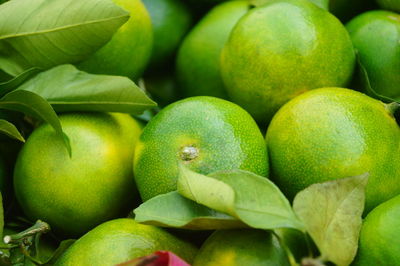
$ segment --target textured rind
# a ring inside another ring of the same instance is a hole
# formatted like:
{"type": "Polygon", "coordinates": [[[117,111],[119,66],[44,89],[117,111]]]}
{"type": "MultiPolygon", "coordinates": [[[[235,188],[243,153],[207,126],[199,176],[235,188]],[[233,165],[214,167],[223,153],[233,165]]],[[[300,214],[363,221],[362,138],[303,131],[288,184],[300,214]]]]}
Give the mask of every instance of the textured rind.
{"type": "Polygon", "coordinates": [[[353,265],[358,266],[381,265],[387,265],[396,266],[400,265],[400,195],[399,195],[383,203],[370,212],[364,221],[360,237],[359,249],[358,254],[353,264],[353,265]]]}
{"type": "Polygon", "coordinates": [[[270,121],[274,113],[287,101],[308,90],[324,87],[339,87],[346,86],[351,79],[353,73],[355,61],[355,53],[349,36],[345,28],[338,19],[328,12],[305,0],[272,0],[263,5],[253,9],[240,19],[233,29],[221,55],[221,74],[229,97],[245,109],[258,121],[266,123],[270,121]]]}
{"type": "Polygon", "coordinates": [[[136,222],[133,219],[125,218],[109,221],[102,224],[90,231],[75,242],[60,258],[54,266],[70,266],[83,265],[110,266],[125,262],[140,257],[148,255],[160,250],[171,251],[191,264],[197,250],[191,243],[182,240],[174,236],[163,229],[148,225],[143,225],[136,222]]]}
{"type": "Polygon", "coordinates": [[[232,266],[253,265],[286,266],[290,265],[286,253],[279,243],[279,241],[271,232],[258,230],[244,229],[239,230],[218,230],[211,235],[202,246],[195,259],[193,265],[195,266],[228,265],[232,266]]]}
{"type": "Polygon", "coordinates": [[[133,155],[135,144],[138,140],[141,128],[137,122],[127,114],[85,113],[87,114],[68,114],[60,116],[60,122],[71,143],[72,156],[70,159],[65,147],[52,128],[47,124],[36,129],[27,140],[18,157],[14,173],[14,186],[16,196],[25,214],[33,221],[40,219],[49,223],[53,230],[57,233],[71,237],[79,236],[101,223],[107,220],[119,217],[126,214],[131,208],[135,207],[135,198],[139,197],[133,181],[132,165],[133,155]]]}
{"type": "Polygon", "coordinates": [[[176,190],[179,163],[183,163],[191,169],[203,174],[207,174],[219,170],[238,169],[247,170],[263,176],[268,176],[269,171],[267,154],[263,137],[257,125],[248,113],[237,105],[221,99],[203,96],[198,96],[179,101],[170,105],[164,109],[147,124],[136,147],[134,164],[135,180],[141,196],[144,201],[161,194],[176,190]],[[199,151],[199,156],[191,161],[183,161],[180,157],[180,150],[186,146],[195,146],[199,151]]]}
{"type": "Polygon", "coordinates": [[[400,130],[394,118],[386,109],[384,104],[359,92],[338,88],[324,88],[311,91],[301,95],[284,105],[274,117],[268,129],[266,139],[270,158],[272,178],[286,195],[292,199],[296,193],[314,183],[358,175],[369,172],[369,180],[366,189],[366,212],[400,192],[400,184],[398,180],[400,173],[400,130]]]}

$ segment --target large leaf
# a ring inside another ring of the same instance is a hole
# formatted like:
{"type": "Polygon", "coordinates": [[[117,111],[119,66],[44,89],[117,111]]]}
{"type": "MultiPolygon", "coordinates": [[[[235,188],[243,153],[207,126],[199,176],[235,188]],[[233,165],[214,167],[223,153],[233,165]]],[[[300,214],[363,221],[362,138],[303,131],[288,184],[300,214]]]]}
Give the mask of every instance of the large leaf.
{"type": "Polygon", "coordinates": [[[40,69],[33,67],[35,68],[30,68],[24,71],[15,77],[5,82],[1,83],[0,84],[0,97],[4,96],[4,95],[13,90],[19,86],[24,82],[36,74],[40,72],[40,69]]]}
{"type": "Polygon", "coordinates": [[[221,213],[198,204],[181,196],[178,192],[174,191],[169,193],[157,196],[143,203],[137,208],[134,211],[136,221],[147,224],[164,227],[170,227],[203,230],[225,229],[234,228],[242,228],[247,227],[246,225],[231,216],[221,213]]]}
{"type": "Polygon", "coordinates": [[[198,203],[227,214],[237,218],[253,228],[264,229],[291,228],[300,230],[304,230],[303,225],[294,213],[289,202],[279,189],[268,179],[247,171],[237,170],[220,171],[207,176],[196,173],[190,170],[185,167],[181,166],[178,181],[178,192],[182,195],[198,203]]]}
{"type": "Polygon", "coordinates": [[[46,68],[65,63],[78,62],[97,50],[110,40],[117,29],[129,19],[129,13],[116,5],[110,0],[20,0],[16,1],[10,1],[0,5],[0,52],[2,59],[0,59],[0,68],[8,73],[17,72],[32,66],[46,68]]]}
{"type": "Polygon", "coordinates": [[[80,71],[71,65],[61,65],[39,74],[18,88],[18,90],[22,90],[34,92],[47,100],[57,112],[70,111],[92,111],[115,112],[122,112],[134,114],[140,114],[145,110],[156,105],[153,101],[149,99],[143,91],[132,81],[128,78],[119,76],[95,75],[80,71]]]}
{"type": "Polygon", "coordinates": [[[15,126],[11,123],[3,119],[0,119],[0,133],[4,134],[10,137],[20,141],[25,142],[24,138],[23,137],[15,126]]]}
{"type": "Polygon", "coordinates": [[[62,129],[61,124],[55,112],[49,103],[44,99],[38,95],[32,92],[21,90],[17,90],[9,93],[0,99],[0,109],[5,109],[9,110],[18,111],[44,121],[50,124],[54,128],[57,135],[62,138],[68,151],[71,155],[71,150],[67,136],[63,133],[62,129]]]}
{"type": "Polygon", "coordinates": [[[354,258],[357,251],[359,234],[362,223],[362,214],[364,209],[365,197],[365,189],[368,179],[367,174],[361,176],[346,178],[319,184],[315,184],[298,193],[295,197],[293,207],[296,213],[304,223],[307,231],[314,241],[321,253],[323,259],[333,262],[338,265],[349,265],[354,258]]]}

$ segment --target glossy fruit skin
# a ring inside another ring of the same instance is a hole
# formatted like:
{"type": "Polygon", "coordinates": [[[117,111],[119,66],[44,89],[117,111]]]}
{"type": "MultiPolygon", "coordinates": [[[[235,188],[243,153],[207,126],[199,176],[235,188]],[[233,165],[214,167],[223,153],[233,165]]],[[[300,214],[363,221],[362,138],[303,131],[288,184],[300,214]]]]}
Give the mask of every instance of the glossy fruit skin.
{"type": "Polygon", "coordinates": [[[370,212],[363,222],[360,236],[358,253],[353,265],[361,266],[374,265],[387,265],[396,266],[400,265],[400,195],[399,195],[383,203],[370,212]]]}
{"type": "Polygon", "coordinates": [[[53,231],[61,235],[71,237],[79,236],[101,223],[105,221],[125,215],[135,206],[135,200],[138,196],[133,179],[131,163],[133,159],[134,146],[138,139],[141,129],[138,123],[127,114],[86,113],[82,114],[67,114],[59,116],[64,131],[70,139],[72,154],[70,158],[62,142],[55,134],[52,128],[47,124],[39,127],[31,135],[23,147],[18,157],[14,173],[14,188],[16,196],[25,214],[33,221],[40,219],[49,223],[53,231]]]}
{"type": "Polygon", "coordinates": [[[72,265],[70,266],[82,265],[111,266],[153,253],[160,250],[171,251],[184,259],[190,263],[193,259],[197,251],[193,245],[178,238],[164,230],[154,226],[138,224],[134,219],[127,218],[109,221],[98,226],[84,235],[73,244],[57,261],[55,266],[63,266],[72,265]]]}
{"type": "Polygon", "coordinates": [[[113,2],[131,13],[128,21],[118,29],[110,41],[91,56],[77,65],[80,69],[90,73],[127,76],[135,80],[142,76],[150,58],[153,41],[153,34],[150,16],[141,0],[113,0],[113,2]]]}
{"type": "Polygon", "coordinates": [[[134,164],[135,180],[142,199],[145,201],[157,195],[176,190],[176,185],[178,174],[178,167],[180,163],[199,173],[206,174],[219,170],[240,169],[251,171],[259,175],[267,176],[269,171],[267,154],[264,141],[261,133],[255,122],[248,113],[238,106],[228,101],[212,97],[199,96],[181,100],[166,107],[151,120],[144,129],[135,151],[134,164]],[[184,150],[193,147],[198,151],[194,159],[184,158],[184,150]]]}
{"type": "Polygon", "coordinates": [[[220,55],[232,29],[236,23],[249,9],[249,5],[247,1],[231,1],[218,5],[208,12],[194,28],[190,32],[184,40],[178,52],[176,70],[181,91],[186,96],[212,96],[226,99],[227,95],[224,86],[220,72],[220,55]]]}
{"type": "Polygon", "coordinates": [[[400,82],[400,15],[393,12],[379,10],[364,13],[354,18],[346,25],[351,37],[355,48],[359,54],[361,62],[367,70],[370,80],[372,88],[378,93],[393,98],[400,99],[400,89],[398,85],[400,82]]]}
{"type": "Polygon", "coordinates": [[[366,190],[366,202],[365,213],[369,212],[372,208],[398,194],[400,190],[398,179],[400,172],[400,130],[394,118],[383,103],[358,92],[346,89],[334,88],[324,88],[311,91],[301,95],[284,105],[273,118],[267,132],[266,140],[269,153],[273,179],[286,195],[292,200],[296,193],[314,183],[363,174],[369,172],[369,178],[366,190]]]}
{"type": "Polygon", "coordinates": [[[233,266],[250,265],[254,266],[261,265],[279,266],[290,265],[286,254],[284,250],[279,244],[279,240],[268,231],[245,229],[239,230],[219,230],[215,232],[208,238],[199,251],[194,261],[193,266],[209,266],[226,265],[233,266]]]}
{"type": "Polygon", "coordinates": [[[232,31],[228,41],[222,51],[221,64],[221,72],[229,97],[245,109],[258,121],[265,123],[269,122],[273,115],[283,104],[300,94],[312,89],[331,86],[344,86],[351,80],[355,62],[355,55],[350,38],[346,30],[339,20],[325,10],[306,0],[270,0],[264,5],[254,8],[241,18],[232,31]]]}
{"type": "Polygon", "coordinates": [[[192,24],[192,16],[189,9],[179,0],[143,0],[143,1],[151,17],[154,36],[151,59],[150,60],[150,67],[154,68],[161,65],[165,64],[167,60],[171,58],[179,46],[180,43],[192,24]]]}
{"type": "Polygon", "coordinates": [[[400,1],[398,0],[377,0],[377,2],[381,8],[398,12],[400,12],[400,1]]]}

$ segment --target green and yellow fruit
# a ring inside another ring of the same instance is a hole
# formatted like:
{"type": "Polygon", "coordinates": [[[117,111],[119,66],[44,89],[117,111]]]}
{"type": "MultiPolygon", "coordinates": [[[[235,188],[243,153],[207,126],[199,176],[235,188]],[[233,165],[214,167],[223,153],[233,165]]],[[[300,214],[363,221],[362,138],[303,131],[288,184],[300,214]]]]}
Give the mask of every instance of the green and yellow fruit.
{"type": "Polygon", "coordinates": [[[254,8],[241,18],[234,28],[222,52],[221,63],[221,72],[229,97],[249,112],[259,122],[269,122],[273,115],[283,104],[300,94],[312,89],[333,86],[344,86],[351,80],[355,61],[355,55],[349,35],[341,22],[327,11],[306,0],[272,0],[261,6],[254,8]]]}
{"type": "Polygon", "coordinates": [[[213,97],[199,96],[179,101],[166,107],[150,121],[144,129],[136,148],[134,162],[135,180],[141,196],[144,201],[161,194],[176,190],[179,164],[184,164],[192,170],[204,174],[208,174],[217,170],[240,169],[247,170],[263,176],[268,176],[268,159],[264,140],[260,131],[255,122],[248,113],[238,106],[230,102],[213,97]]]}
{"type": "Polygon", "coordinates": [[[190,263],[192,262],[197,250],[193,245],[176,237],[162,229],[153,226],[138,224],[133,219],[125,218],[110,221],[102,224],[90,231],[75,242],[57,261],[55,266],[73,266],[82,265],[111,266],[153,253],[160,250],[171,251],[185,260],[190,263]]]}
{"type": "Polygon", "coordinates": [[[369,179],[366,191],[366,213],[374,207],[398,194],[400,190],[400,184],[397,179],[400,174],[400,129],[393,115],[393,105],[388,105],[355,91],[337,88],[324,88],[308,92],[297,97],[283,106],[273,118],[267,132],[266,140],[270,158],[272,176],[274,180],[284,193],[291,199],[301,190],[314,183],[363,174],[369,172],[369,179]]]}
{"type": "Polygon", "coordinates": [[[110,41],[87,59],[77,65],[80,69],[95,74],[102,74],[126,76],[135,80],[141,77],[149,61],[151,55],[153,40],[153,34],[150,16],[141,0],[113,0],[113,2],[130,12],[130,17],[128,21],[118,29],[110,41]]]}
{"type": "Polygon", "coordinates": [[[240,230],[220,230],[213,233],[202,246],[195,259],[193,265],[196,266],[216,266],[220,265],[233,266],[249,265],[256,266],[260,265],[281,266],[290,265],[287,255],[276,237],[268,231],[244,229],[240,230]]]}
{"type": "Polygon", "coordinates": [[[350,34],[355,48],[358,52],[360,59],[368,74],[372,87],[377,93],[400,100],[400,47],[399,43],[400,37],[400,15],[393,12],[378,10],[364,13],[351,20],[346,26],[350,34]]]}
{"type": "Polygon", "coordinates": [[[186,96],[213,96],[221,98],[227,98],[227,96],[222,79],[220,71],[220,55],[232,29],[239,19],[249,10],[250,6],[247,1],[229,1],[229,2],[218,5],[206,14],[196,26],[191,31],[184,40],[179,50],[177,58],[177,76],[182,93],[186,96]]]}
{"type": "Polygon", "coordinates": [[[103,222],[124,215],[135,206],[135,199],[138,195],[135,186],[132,171],[132,164],[134,148],[139,136],[141,129],[138,123],[127,114],[87,113],[85,114],[67,114],[59,116],[64,131],[69,138],[72,152],[71,157],[51,126],[46,124],[36,129],[27,140],[18,157],[14,173],[14,187],[17,198],[25,214],[33,221],[40,219],[48,222],[55,232],[69,236],[79,236],[103,222]]]}
{"type": "Polygon", "coordinates": [[[396,266],[400,265],[400,195],[399,195],[378,206],[368,214],[363,223],[360,237],[358,254],[353,265],[359,266],[380,265],[387,265],[396,266]]]}

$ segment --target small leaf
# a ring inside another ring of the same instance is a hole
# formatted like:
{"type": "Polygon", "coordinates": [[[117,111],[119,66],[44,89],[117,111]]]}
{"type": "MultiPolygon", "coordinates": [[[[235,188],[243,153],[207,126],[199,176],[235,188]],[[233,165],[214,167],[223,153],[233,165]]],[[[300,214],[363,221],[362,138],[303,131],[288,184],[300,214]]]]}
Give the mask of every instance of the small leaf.
{"type": "Polygon", "coordinates": [[[362,222],[362,214],[364,209],[365,197],[365,189],[368,179],[368,173],[364,175],[336,180],[310,186],[296,195],[293,206],[296,213],[304,223],[307,231],[319,249],[323,258],[332,262],[338,265],[349,265],[355,257],[358,245],[358,240],[362,222]]]}
{"type": "Polygon", "coordinates": [[[253,228],[264,229],[291,228],[301,230],[305,229],[294,213],[289,202],[279,189],[268,179],[247,171],[237,170],[220,171],[206,176],[194,172],[181,165],[177,187],[180,194],[198,203],[227,214],[237,218],[253,228]]]}
{"type": "Polygon", "coordinates": [[[61,65],[39,74],[18,88],[18,90],[24,90],[34,92],[47,100],[57,112],[74,111],[90,111],[113,112],[119,112],[135,114],[140,114],[145,110],[156,105],[136,84],[127,77],[102,75],[95,75],[80,71],[71,65],[61,65]]]}
{"type": "Polygon", "coordinates": [[[119,266],[191,266],[187,263],[182,259],[173,253],[168,251],[158,251],[154,253],[143,257],[142,257],[120,264],[116,265],[119,266]]]}
{"type": "Polygon", "coordinates": [[[0,84],[0,97],[4,96],[4,95],[18,87],[20,85],[27,80],[36,74],[39,73],[40,69],[36,68],[31,68],[27,70],[22,72],[22,73],[8,81],[1,83],[0,84]]]}
{"type": "Polygon", "coordinates": [[[38,95],[32,92],[21,90],[17,90],[9,93],[0,99],[0,109],[4,109],[22,112],[27,115],[29,115],[42,120],[50,124],[55,130],[58,136],[63,139],[65,145],[70,155],[71,154],[71,150],[69,142],[67,136],[63,133],[61,125],[56,113],[48,102],[44,99],[38,95]]]}
{"type": "Polygon", "coordinates": [[[25,142],[25,140],[20,133],[16,127],[11,123],[5,120],[1,119],[0,120],[0,133],[2,133],[10,137],[11,138],[18,140],[22,142],[25,142]]]}
{"type": "Polygon", "coordinates": [[[174,191],[169,193],[157,196],[143,203],[137,208],[134,211],[136,221],[147,224],[164,227],[169,227],[189,229],[204,230],[226,229],[233,228],[246,228],[247,226],[231,216],[221,213],[198,204],[181,196],[178,192],[174,191]]]}
{"type": "Polygon", "coordinates": [[[18,65],[23,69],[34,66],[46,68],[65,63],[71,63],[80,61],[100,48],[109,41],[117,29],[129,19],[129,13],[109,0],[87,0],[83,2],[78,0],[19,0],[17,1],[10,1],[0,5],[0,56],[5,59],[0,61],[0,68],[8,73],[18,71],[18,65]]]}

